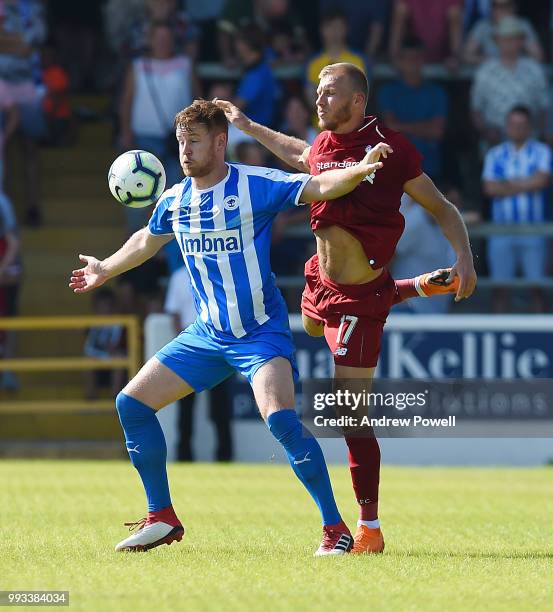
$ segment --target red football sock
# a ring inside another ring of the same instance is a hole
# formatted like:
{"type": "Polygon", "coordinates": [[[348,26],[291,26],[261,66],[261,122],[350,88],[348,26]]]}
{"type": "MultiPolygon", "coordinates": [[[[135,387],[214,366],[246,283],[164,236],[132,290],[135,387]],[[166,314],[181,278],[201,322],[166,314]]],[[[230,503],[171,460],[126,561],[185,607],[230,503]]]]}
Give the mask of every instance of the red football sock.
{"type": "Polygon", "coordinates": [[[181,524],[180,521],[176,515],[172,505],[157,511],[149,512],[147,518],[149,522],[156,522],[161,521],[173,526],[177,526],[181,524]]]}
{"type": "Polygon", "coordinates": [[[339,521],[341,522],[331,525],[325,525],[325,529],[330,529],[334,531],[340,531],[346,533],[350,533],[349,529],[343,520],[339,521]]]}
{"type": "Polygon", "coordinates": [[[405,300],[415,297],[421,297],[415,286],[415,279],[413,278],[407,279],[395,280],[395,290],[393,304],[398,304],[405,300]]]}
{"type": "Polygon", "coordinates": [[[378,518],[378,500],[380,465],[380,449],[377,439],[373,437],[369,438],[357,437],[345,437],[349,450],[349,463],[352,482],[356,498],[360,506],[360,520],[374,520],[378,518]]]}

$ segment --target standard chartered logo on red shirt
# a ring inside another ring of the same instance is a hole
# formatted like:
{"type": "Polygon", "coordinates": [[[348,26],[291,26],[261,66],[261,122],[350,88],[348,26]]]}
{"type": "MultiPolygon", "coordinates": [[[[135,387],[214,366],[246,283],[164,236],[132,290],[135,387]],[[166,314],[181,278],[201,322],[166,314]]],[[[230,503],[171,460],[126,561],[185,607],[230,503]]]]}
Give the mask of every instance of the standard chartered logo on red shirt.
{"type": "MultiPolygon", "coordinates": [[[[323,162],[316,162],[316,167],[319,173],[332,169],[345,168],[354,166],[358,165],[361,161],[349,160],[345,160],[340,162],[335,161],[323,162]]],[[[372,184],[374,180],[376,173],[373,172],[372,174],[365,177],[362,181],[367,181],[372,184]]]]}

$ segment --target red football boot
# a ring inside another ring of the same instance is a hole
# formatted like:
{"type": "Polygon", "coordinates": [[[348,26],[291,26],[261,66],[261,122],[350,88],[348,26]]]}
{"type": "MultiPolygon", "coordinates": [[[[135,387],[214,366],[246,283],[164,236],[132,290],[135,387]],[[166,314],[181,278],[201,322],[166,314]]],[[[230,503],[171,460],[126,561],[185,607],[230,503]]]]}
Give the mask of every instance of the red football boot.
{"type": "Polygon", "coordinates": [[[351,549],[353,545],[353,538],[348,528],[343,521],[335,525],[325,525],[323,528],[323,538],[321,544],[313,556],[342,555],[348,553],[351,549]]]}

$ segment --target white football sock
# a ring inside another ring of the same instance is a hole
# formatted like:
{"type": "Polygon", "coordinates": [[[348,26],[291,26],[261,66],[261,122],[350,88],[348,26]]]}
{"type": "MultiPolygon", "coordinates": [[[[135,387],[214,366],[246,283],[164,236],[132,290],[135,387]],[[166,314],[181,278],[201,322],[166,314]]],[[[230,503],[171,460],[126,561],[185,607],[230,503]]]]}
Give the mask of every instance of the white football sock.
{"type": "Polygon", "coordinates": [[[380,523],[379,519],[375,519],[370,521],[360,520],[357,521],[357,525],[359,526],[363,525],[367,527],[372,529],[376,529],[380,527],[380,523]]]}
{"type": "Polygon", "coordinates": [[[420,285],[421,275],[418,276],[414,278],[414,285],[417,292],[420,297],[429,297],[424,292],[420,285]]]}

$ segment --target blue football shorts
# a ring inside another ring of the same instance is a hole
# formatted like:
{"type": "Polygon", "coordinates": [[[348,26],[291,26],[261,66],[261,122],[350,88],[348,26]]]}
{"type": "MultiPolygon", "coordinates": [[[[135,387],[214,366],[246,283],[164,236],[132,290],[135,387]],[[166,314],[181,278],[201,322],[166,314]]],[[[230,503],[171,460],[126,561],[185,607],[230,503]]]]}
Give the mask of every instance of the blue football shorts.
{"type": "Polygon", "coordinates": [[[156,353],[156,358],[185,381],[197,392],[214,387],[237,371],[246,377],[251,384],[255,374],[262,365],[276,357],[283,357],[289,359],[295,383],[299,377],[295,356],[295,349],[287,320],[278,319],[268,321],[255,330],[240,338],[227,335],[223,337],[214,330],[208,328],[199,319],[156,353]]]}

